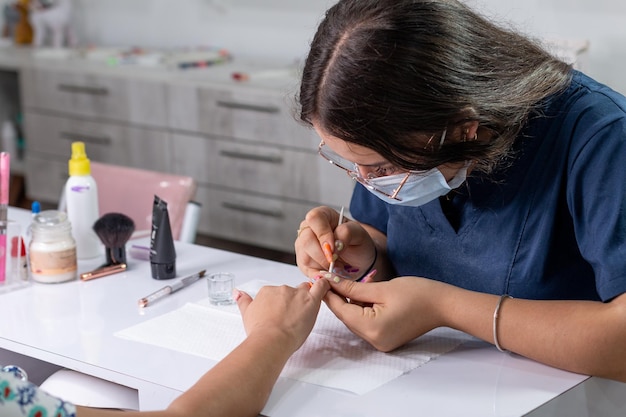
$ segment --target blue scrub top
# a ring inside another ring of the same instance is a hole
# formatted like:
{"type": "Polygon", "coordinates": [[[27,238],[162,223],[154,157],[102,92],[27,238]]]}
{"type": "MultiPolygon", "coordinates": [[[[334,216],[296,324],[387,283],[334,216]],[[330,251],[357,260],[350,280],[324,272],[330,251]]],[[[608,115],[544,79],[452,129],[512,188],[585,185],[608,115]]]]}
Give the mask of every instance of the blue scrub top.
{"type": "Polygon", "coordinates": [[[387,235],[389,256],[398,276],[421,276],[446,282],[466,289],[495,294],[509,294],[517,298],[608,300],[626,291],[626,121],[626,97],[574,70],[572,83],[566,91],[546,101],[542,114],[531,117],[515,144],[515,156],[509,165],[490,175],[474,174],[459,188],[453,202],[458,218],[458,227],[453,227],[443,212],[439,199],[416,208],[387,204],[359,185],[355,188],[350,207],[351,214],[356,220],[373,226],[387,235]]]}

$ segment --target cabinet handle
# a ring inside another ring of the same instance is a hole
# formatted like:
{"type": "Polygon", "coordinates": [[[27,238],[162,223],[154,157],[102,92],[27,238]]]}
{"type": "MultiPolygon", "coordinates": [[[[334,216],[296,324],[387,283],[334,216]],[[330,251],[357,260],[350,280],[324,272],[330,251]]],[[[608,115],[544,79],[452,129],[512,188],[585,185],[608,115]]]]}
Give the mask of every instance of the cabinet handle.
{"type": "Polygon", "coordinates": [[[236,102],[222,101],[217,101],[217,106],[226,108],[231,109],[252,111],[264,113],[279,113],[281,109],[275,106],[267,105],[259,105],[249,104],[236,102]]]}
{"type": "Polygon", "coordinates": [[[64,132],[60,132],[60,138],[73,141],[82,141],[88,143],[99,145],[106,145],[106,146],[110,145],[112,141],[110,137],[102,136],[96,136],[76,133],[64,132]]]}
{"type": "Polygon", "coordinates": [[[68,84],[59,84],[57,89],[64,92],[96,95],[104,96],[109,94],[108,88],[100,87],[83,86],[68,84]]]}
{"type": "Polygon", "coordinates": [[[231,210],[240,211],[240,212],[257,214],[269,217],[279,218],[283,218],[284,216],[283,212],[279,210],[262,209],[260,208],[247,206],[242,204],[226,202],[222,202],[222,207],[231,210]]]}
{"type": "Polygon", "coordinates": [[[283,160],[282,156],[276,155],[259,155],[246,153],[242,152],[225,150],[221,150],[220,155],[227,157],[240,159],[257,161],[277,164],[281,164],[283,160]]]}

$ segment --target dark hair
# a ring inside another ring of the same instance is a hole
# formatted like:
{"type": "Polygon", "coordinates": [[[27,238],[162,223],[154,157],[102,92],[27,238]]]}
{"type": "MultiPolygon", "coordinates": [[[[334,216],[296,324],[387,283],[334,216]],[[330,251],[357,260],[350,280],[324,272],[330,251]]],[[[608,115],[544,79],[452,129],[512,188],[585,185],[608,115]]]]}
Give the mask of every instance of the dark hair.
{"type": "Polygon", "coordinates": [[[544,99],[564,89],[571,80],[570,66],[551,55],[530,39],[496,25],[458,1],[450,0],[341,0],[328,10],[313,39],[303,71],[299,96],[300,120],[310,125],[314,122],[331,135],[372,149],[393,163],[406,169],[428,169],[447,162],[475,160],[477,169],[488,172],[507,156],[515,139],[528,118],[544,99]],[[492,136],[490,142],[447,140],[442,147],[425,146],[424,138],[459,125],[466,121],[478,121],[481,129],[488,129],[492,136]]]}

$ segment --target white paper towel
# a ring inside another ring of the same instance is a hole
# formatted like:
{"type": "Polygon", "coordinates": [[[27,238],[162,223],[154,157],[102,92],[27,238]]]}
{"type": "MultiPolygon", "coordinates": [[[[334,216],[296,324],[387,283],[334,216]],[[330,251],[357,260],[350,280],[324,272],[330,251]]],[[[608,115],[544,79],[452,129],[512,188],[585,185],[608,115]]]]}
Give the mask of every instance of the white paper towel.
{"type": "MultiPolygon", "coordinates": [[[[358,394],[363,394],[453,349],[470,338],[457,331],[445,328],[437,329],[390,353],[379,352],[366,342],[352,333],[323,304],[312,333],[304,344],[288,361],[280,376],[327,387],[344,390],[358,394]]],[[[210,305],[208,299],[195,303],[189,303],[179,309],[115,333],[118,337],[154,345],[219,361],[240,343],[246,337],[242,321],[236,306],[218,307],[210,305]]],[[[253,295],[266,282],[249,282],[239,288],[253,295]]]]}

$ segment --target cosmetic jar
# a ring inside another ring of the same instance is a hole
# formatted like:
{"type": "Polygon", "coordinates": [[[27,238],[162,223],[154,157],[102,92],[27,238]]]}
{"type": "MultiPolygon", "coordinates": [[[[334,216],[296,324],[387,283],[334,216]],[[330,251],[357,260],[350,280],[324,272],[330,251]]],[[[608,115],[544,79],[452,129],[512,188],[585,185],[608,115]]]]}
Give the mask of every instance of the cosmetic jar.
{"type": "Polygon", "coordinates": [[[76,243],[71,233],[71,225],[65,212],[54,210],[45,210],[34,216],[31,227],[32,237],[29,247],[29,261],[32,280],[42,283],[59,283],[76,279],[77,273],[76,243]]]}

